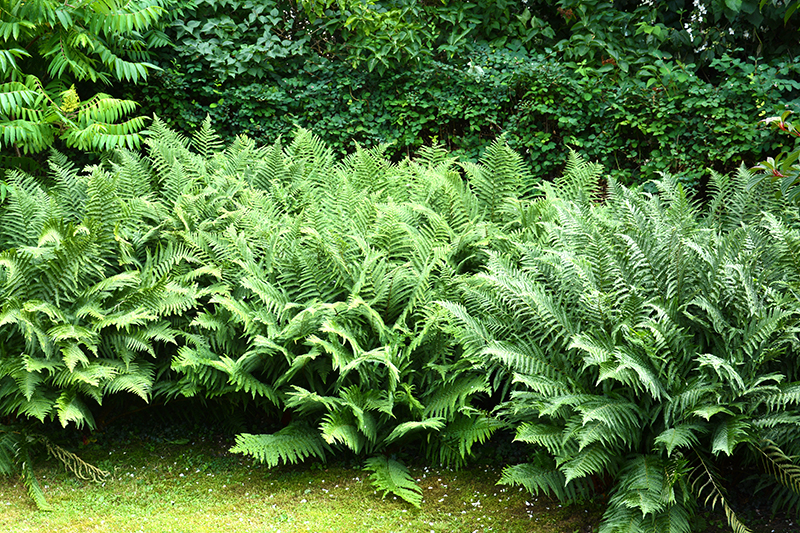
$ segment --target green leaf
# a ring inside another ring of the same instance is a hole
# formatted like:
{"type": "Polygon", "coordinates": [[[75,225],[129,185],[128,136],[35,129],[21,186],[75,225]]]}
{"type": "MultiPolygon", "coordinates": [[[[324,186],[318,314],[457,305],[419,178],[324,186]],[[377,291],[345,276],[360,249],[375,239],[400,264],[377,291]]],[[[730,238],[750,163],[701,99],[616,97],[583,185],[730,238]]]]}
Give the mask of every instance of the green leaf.
{"type": "Polygon", "coordinates": [[[718,423],[714,431],[712,445],[712,451],[715,455],[722,451],[728,456],[732,455],[734,450],[738,444],[749,441],[748,433],[750,429],[750,424],[737,417],[727,417],[718,423]]]}
{"type": "Polygon", "coordinates": [[[741,10],[742,6],[743,0],[725,0],[725,4],[728,9],[737,13],[741,10]]]}
{"type": "Polygon", "coordinates": [[[699,424],[685,423],[671,428],[667,429],[657,436],[654,442],[657,444],[662,444],[666,449],[669,458],[675,449],[687,448],[691,448],[699,443],[699,436],[707,431],[706,427],[699,424]]]}
{"type": "Polygon", "coordinates": [[[445,426],[445,419],[440,417],[434,417],[420,421],[411,421],[402,423],[396,426],[383,442],[386,444],[390,444],[396,440],[416,431],[425,430],[436,432],[440,431],[445,426]]]}
{"type": "Polygon", "coordinates": [[[230,449],[231,453],[241,453],[252,456],[260,462],[265,462],[271,468],[276,466],[282,461],[293,464],[304,460],[309,457],[325,458],[327,446],[320,436],[319,432],[303,424],[293,423],[277,432],[272,434],[255,435],[246,433],[237,435],[235,446],[230,449]]]}
{"type": "Polygon", "coordinates": [[[422,490],[414,481],[407,468],[402,464],[392,459],[387,458],[383,456],[377,456],[369,458],[365,462],[364,469],[373,473],[370,476],[375,488],[382,491],[384,498],[388,493],[392,493],[418,508],[421,506],[422,498],[422,490]]]}

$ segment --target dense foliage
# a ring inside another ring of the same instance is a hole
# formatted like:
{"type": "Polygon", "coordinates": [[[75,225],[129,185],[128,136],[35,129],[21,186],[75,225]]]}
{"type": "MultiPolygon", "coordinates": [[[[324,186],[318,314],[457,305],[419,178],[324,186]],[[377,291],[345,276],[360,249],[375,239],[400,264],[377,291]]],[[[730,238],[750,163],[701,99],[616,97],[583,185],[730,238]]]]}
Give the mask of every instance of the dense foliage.
{"type": "MultiPolygon", "coordinates": [[[[206,123],[190,143],[155,121],[146,154],[119,150],[113,164],[80,172],[58,155],[51,160],[52,187],[48,190],[22,172],[12,173],[9,199],[0,226],[2,301],[0,340],[0,412],[4,414],[95,427],[94,410],[110,395],[126,393],[161,401],[178,397],[226,397],[233,402],[250,401],[292,422],[274,436],[240,436],[238,448],[273,464],[313,455],[324,457],[331,446],[343,446],[357,453],[376,454],[411,438],[422,443],[431,460],[462,465],[474,443],[484,441],[499,425],[471,402],[490,388],[479,362],[458,356],[441,331],[427,326],[424,310],[433,300],[451,297],[455,276],[475,269],[482,247],[493,240],[493,222],[502,220],[502,197],[519,192],[529,179],[519,157],[501,142],[490,147],[482,163],[466,165],[474,189],[467,188],[446,152],[432,148],[423,159],[394,166],[378,150],[360,151],[340,163],[314,135],[301,131],[291,144],[259,147],[243,136],[224,151],[206,123]]],[[[370,464],[396,472],[399,463],[376,459],[370,464]]]]}
{"type": "MultiPolygon", "coordinates": [[[[500,427],[515,428],[518,440],[531,444],[531,461],[507,468],[501,481],[571,500],[611,491],[602,531],[690,531],[689,520],[701,504],[722,505],[735,532],[746,531],[725,495],[726,478],[719,466],[724,457],[761,465],[778,507],[797,507],[800,489],[797,352],[800,222],[775,181],[757,180],[744,168],[732,176],[713,174],[708,205],[694,204],[680,182],[667,175],[648,193],[603,178],[603,168],[571,153],[563,177],[551,184],[537,184],[521,159],[502,139],[487,148],[479,163],[460,162],[440,147],[426,148],[418,158],[393,163],[381,147],[338,158],[316,135],[300,129],[291,142],[260,146],[242,135],[226,148],[207,122],[188,140],[155,120],[142,153],[121,149],[105,164],[78,170],[63,155],[53,155],[46,185],[21,171],[12,171],[0,226],[0,415],[9,420],[48,420],[94,428],[101,403],[132,394],[150,402],[196,397],[256,406],[284,426],[271,434],[239,434],[235,449],[272,465],[348,450],[364,459],[377,487],[419,505],[422,495],[400,460],[404,450],[417,450],[432,462],[459,466],[500,427]]],[[[35,442],[0,426],[0,468],[6,473],[21,469],[32,493],[43,506],[26,454],[35,442]]]]}
{"type": "MultiPolygon", "coordinates": [[[[517,439],[538,446],[532,462],[507,468],[501,481],[574,501],[602,490],[611,494],[601,531],[690,532],[689,519],[699,502],[722,505],[734,531],[746,531],[725,497],[725,483],[714,464],[730,455],[765,467],[780,485],[796,492],[800,489],[800,471],[793,463],[800,436],[795,406],[800,402],[796,329],[800,308],[792,289],[798,283],[798,220],[768,181],[747,191],[750,175],[744,168],[734,177],[713,174],[711,202],[703,208],[693,203],[679,183],[668,177],[657,183],[657,194],[643,194],[608,181],[605,201],[596,205],[599,169],[573,158],[566,168],[576,179],[544,187],[545,197],[529,204],[530,222],[515,254],[491,254],[485,272],[465,280],[459,302],[445,304],[461,327],[456,336],[469,350],[489,356],[515,384],[508,400],[497,411],[517,427],[517,439]]],[[[798,500],[779,489],[777,498],[798,500]]]]}
{"type": "Polygon", "coordinates": [[[781,140],[751,126],[762,117],[798,108],[797,56],[796,21],[784,22],[784,7],[767,3],[760,11],[757,1],[672,2],[532,1],[420,2],[398,1],[315,2],[224,0],[203,0],[176,20],[168,31],[176,48],[161,50],[157,64],[164,68],[146,86],[130,87],[124,94],[188,134],[209,114],[216,129],[231,136],[243,132],[265,144],[300,127],[314,130],[339,155],[354,151],[353,140],[367,147],[390,143],[387,153],[396,161],[437,140],[456,153],[476,161],[482,148],[505,131],[509,144],[523,155],[538,177],[558,176],[571,146],[600,162],[623,183],[640,183],[667,169],[691,185],[706,178],[709,164],[719,171],[734,169],[743,157],[750,165],[772,153],[781,140]]]}
{"type": "Polygon", "coordinates": [[[0,148],[13,148],[17,154],[45,151],[59,138],[68,146],[80,149],[106,150],[121,146],[132,148],[140,144],[139,132],[144,126],[144,117],[131,115],[137,106],[134,101],[112,97],[93,88],[92,84],[109,84],[113,81],[136,83],[147,79],[148,71],[155,66],[147,62],[149,48],[167,45],[166,35],[159,30],[159,23],[165,18],[167,2],[159,0],[125,1],[111,0],[65,3],[52,0],[2,0],[0,4],[0,130],[0,148]],[[84,90],[83,101],[75,84],[84,90]]]}

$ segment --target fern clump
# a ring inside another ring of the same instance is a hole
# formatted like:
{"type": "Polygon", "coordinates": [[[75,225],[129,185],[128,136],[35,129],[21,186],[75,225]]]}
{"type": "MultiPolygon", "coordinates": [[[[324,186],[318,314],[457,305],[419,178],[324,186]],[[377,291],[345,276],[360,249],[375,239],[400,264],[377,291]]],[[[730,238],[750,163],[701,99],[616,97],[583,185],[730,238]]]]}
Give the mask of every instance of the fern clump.
{"type": "MultiPolygon", "coordinates": [[[[492,145],[480,162],[461,166],[437,147],[425,150],[419,159],[393,163],[381,148],[361,149],[339,162],[323,142],[307,130],[265,148],[242,136],[226,147],[206,123],[188,139],[154,118],[142,153],[120,149],[105,164],[78,170],[58,153],[51,158],[48,186],[21,171],[11,171],[0,221],[0,416],[96,428],[100,403],[115,395],[160,403],[182,397],[222,398],[233,406],[252,405],[283,423],[272,434],[239,434],[233,450],[274,466],[348,452],[365,460],[376,487],[419,505],[420,492],[398,459],[409,449],[433,462],[459,467],[501,427],[515,427],[517,440],[532,445],[531,462],[505,468],[501,481],[575,502],[603,490],[611,496],[602,531],[686,531],[699,505],[722,505],[734,530],[745,530],[726,495],[718,459],[728,456],[761,465],[775,487],[773,502],[797,506],[800,429],[793,413],[800,401],[796,335],[800,306],[795,296],[800,281],[798,220],[767,180],[747,189],[750,173],[712,177],[708,204],[695,203],[678,182],[666,175],[651,193],[599,181],[602,170],[572,153],[563,178],[532,192],[530,176],[502,140],[492,145]]],[[[18,436],[6,433],[0,446],[2,473],[21,473],[18,436]]]]}
{"type": "MultiPolygon", "coordinates": [[[[775,482],[782,501],[797,501],[798,483],[796,458],[800,424],[793,414],[798,404],[797,341],[795,335],[800,309],[797,299],[796,220],[767,185],[748,191],[746,170],[731,178],[714,175],[714,195],[706,207],[692,201],[679,182],[666,175],[652,195],[608,181],[606,201],[597,203],[599,172],[573,155],[564,178],[543,188],[534,229],[517,241],[518,256],[491,252],[485,271],[462,279],[459,299],[440,304],[450,313],[452,330],[469,356],[482,355],[509,385],[509,394],[497,413],[517,429],[516,440],[531,444],[536,451],[530,463],[506,467],[500,481],[575,502],[601,491],[611,491],[601,532],[690,532],[690,519],[700,505],[722,506],[734,531],[747,531],[726,495],[725,482],[715,465],[723,456],[762,464],[775,482]]],[[[532,224],[519,217],[516,225],[532,224]]]]}
{"type": "MultiPolygon", "coordinates": [[[[479,163],[464,168],[471,177],[465,182],[456,160],[432,149],[418,160],[394,163],[384,156],[385,148],[361,149],[342,161],[313,133],[300,129],[293,139],[261,147],[242,135],[225,147],[206,122],[190,139],[174,132],[155,117],[140,153],[120,148],[106,164],[79,170],[57,153],[51,160],[50,188],[21,171],[12,172],[0,230],[0,414],[95,428],[98,405],[111,395],[134,395],[146,402],[162,402],[181,397],[224,398],[236,405],[248,403],[291,423],[271,435],[240,435],[234,449],[274,466],[347,450],[362,457],[381,457],[412,445],[432,460],[458,467],[501,426],[480,404],[493,390],[481,357],[466,357],[441,326],[444,318],[433,302],[456,297],[457,277],[474,272],[488,257],[483,248],[502,241],[501,225],[511,219],[508,209],[518,186],[531,183],[519,157],[499,140],[479,163]]],[[[405,480],[376,473],[384,488],[415,501],[405,480]]]]}

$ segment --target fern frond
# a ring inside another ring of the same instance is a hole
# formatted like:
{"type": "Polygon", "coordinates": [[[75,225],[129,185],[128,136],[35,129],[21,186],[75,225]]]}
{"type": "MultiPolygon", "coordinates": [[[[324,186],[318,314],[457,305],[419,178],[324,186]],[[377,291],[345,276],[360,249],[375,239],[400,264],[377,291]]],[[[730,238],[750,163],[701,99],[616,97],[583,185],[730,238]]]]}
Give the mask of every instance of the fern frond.
{"type": "Polygon", "coordinates": [[[359,422],[356,416],[351,412],[343,410],[331,412],[324,415],[320,424],[320,434],[327,444],[342,444],[357,454],[361,452],[367,444],[367,436],[359,430],[359,422]]]}
{"type": "Polygon", "coordinates": [[[796,494],[800,495],[800,465],[797,464],[796,458],[789,457],[777,446],[773,443],[768,441],[762,441],[757,448],[761,455],[766,471],[778,481],[783,486],[789,489],[796,494]]]}
{"type": "Polygon", "coordinates": [[[449,419],[462,408],[476,395],[480,393],[489,393],[488,381],[486,375],[467,374],[465,373],[445,381],[423,400],[425,404],[424,416],[443,417],[449,419]]]}
{"type": "Polygon", "coordinates": [[[552,459],[539,454],[534,462],[504,467],[500,480],[496,483],[503,485],[521,486],[531,493],[537,496],[541,493],[558,498],[561,502],[570,503],[590,495],[592,490],[591,481],[587,478],[577,479],[568,484],[562,471],[558,469],[552,459]]]}
{"type": "Polygon", "coordinates": [[[674,450],[684,448],[689,449],[699,444],[699,437],[709,431],[705,425],[690,423],[683,423],[667,429],[662,432],[655,439],[653,443],[663,445],[667,452],[668,457],[672,455],[674,450]]]}
{"type": "Polygon", "coordinates": [[[382,441],[386,444],[389,444],[410,434],[418,431],[439,432],[445,425],[445,419],[440,417],[434,417],[419,421],[412,421],[404,422],[395,426],[391,433],[382,441]]]}
{"type": "Polygon", "coordinates": [[[601,164],[588,162],[574,150],[570,149],[565,168],[561,176],[556,178],[553,183],[553,193],[555,197],[565,200],[584,204],[596,200],[599,192],[599,181],[603,168],[601,164]]]}
{"type": "Polygon", "coordinates": [[[455,416],[440,432],[431,449],[430,456],[438,459],[439,463],[448,467],[458,468],[464,465],[472,452],[472,447],[477,443],[483,444],[499,429],[504,426],[503,422],[480,413],[476,415],[460,414],[455,416]]]}
{"type": "Polygon", "coordinates": [[[293,423],[273,434],[254,435],[245,433],[237,435],[235,446],[230,449],[231,453],[240,453],[252,456],[257,460],[265,463],[270,467],[275,467],[282,461],[287,464],[294,464],[312,456],[324,460],[328,447],[321,437],[318,431],[300,423],[293,423]]]}
{"type": "Polygon", "coordinates": [[[78,478],[87,481],[92,481],[98,483],[110,475],[110,472],[101,469],[85,461],[75,454],[55,444],[47,438],[43,437],[39,440],[43,441],[48,453],[65,466],[65,468],[78,478]]]}
{"type": "Polygon", "coordinates": [[[570,457],[560,463],[559,468],[564,474],[566,484],[573,480],[587,477],[591,475],[601,475],[608,470],[613,468],[617,459],[616,455],[602,443],[595,442],[585,447],[572,457],[570,457]]]}
{"type": "Polygon", "coordinates": [[[489,146],[478,164],[470,163],[460,163],[467,175],[468,182],[478,200],[480,208],[490,222],[501,222],[504,217],[503,206],[508,198],[518,198],[524,196],[527,190],[532,187],[533,179],[521,157],[509,147],[504,137],[501,136],[489,146]]]}
{"type": "Polygon", "coordinates": [[[34,473],[32,456],[29,448],[25,447],[20,453],[21,457],[18,459],[20,462],[20,476],[24,484],[28,491],[29,496],[33,499],[38,509],[42,511],[48,511],[52,510],[52,506],[47,501],[41,486],[34,473]]]}
{"type": "Polygon", "coordinates": [[[652,455],[638,455],[627,460],[625,465],[620,472],[614,493],[609,502],[612,507],[625,507],[637,509],[641,512],[642,516],[659,514],[665,510],[669,504],[674,503],[674,497],[667,478],[667,469],[665,464],[659,457],[652,455]]]}
{"type": "Polygon", "coordinates": [[[694,470],[694,479],[691,486],[698,499],[702,499],[705,505],[709,505],[713,510],[718,504],[721,505],[726,515],[727,520],[734,533],[751,533],[751,530],[744,525],[730,506],[718,481],[718,476],[709,463],[703,457],[698,454],[699,465],[694,470]]]}
{"type": "Polygon", "coordinates": [[[383,492],[384,497],[390,492],[418,508],[422,505],[422,490],[414,481],[407,468],[401,463],[383,456],[369,457],[365,462],[364,469],[373,472],[370,476],[374,487],[383,492]]]}

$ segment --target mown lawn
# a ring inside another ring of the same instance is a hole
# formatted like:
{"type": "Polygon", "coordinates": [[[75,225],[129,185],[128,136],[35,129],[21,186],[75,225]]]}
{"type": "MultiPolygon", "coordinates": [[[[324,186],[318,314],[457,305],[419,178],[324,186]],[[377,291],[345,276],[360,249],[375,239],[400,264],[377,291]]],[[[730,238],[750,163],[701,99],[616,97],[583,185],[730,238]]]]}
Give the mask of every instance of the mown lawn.
{"type": "Polygon", "coordinates": [[[596,507],[568,508],[543,498],[538,499],[518,489],[496,486],[499,470],[486,466],[459,471],[420,467],[412,470],[424,491],[424,503],[419,510],[390,496],[384,499],[374,491],[364,471],[339,465],[270,469],[211,446],[189,445],[128,446],[107,450],[92,446],[81,454],[112,473],[102,484],[78,481],[52,461],[43,462],[37,470],[53,511],[37,512],[20,481],[7,478],[0,481],[0,531],[7,532],[233,532],[475,532],[587,532],[595,530],[599,515],[596,507]]]}
{"type": "MultiPolygon", "coordinates": [[[[37,473],[53,510],[49,512],[38,512],[18,478],[0,478],[0,529],[3,533],[36,532],[78,532],[163,533],[216,532],[290,533],[301,532],[450,533],[497,532],[520,533],[596,533],[602,512],[602,502],[590,502],[580,506],[564,506],[545,497],[537,498],[520,489],[495,485],[502,465],[491,465],[492,449],[483,455],[482,464],[458,471],[420,466],[411,469],[425,494],[421,510],[389,496],[384,498],[373,490],[367,474],[348,460],[326,465],[314,464],[270,469],[227,451],[231,444],[227,437],[176,438],[172,439],[134,436],[90,442],[77,452],[85,459],[111,473],[101,484],[77,480],[55,461],[42,459],[37,465],[37,473]]],[[[789,519],[772,520],[752,513],[747,522],[758,532],[797,532],[797,526],[789,519]]],[[[703,512],[697,522],[698,531],[713,532],[729,531],[721,515],[703,512]]]]}

